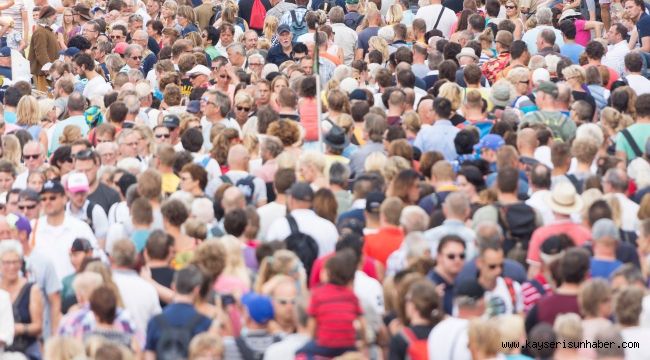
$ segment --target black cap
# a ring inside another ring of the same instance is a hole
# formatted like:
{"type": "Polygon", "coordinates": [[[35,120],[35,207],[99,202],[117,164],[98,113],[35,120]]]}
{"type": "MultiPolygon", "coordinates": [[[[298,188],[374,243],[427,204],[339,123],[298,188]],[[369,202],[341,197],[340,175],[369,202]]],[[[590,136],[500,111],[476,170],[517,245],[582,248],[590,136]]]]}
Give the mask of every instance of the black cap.
{"type": "Polygon", "coordinates": [[[364,90],[360,89],[354,89],[349,95],[350,100],[358,100],[367,101],[367,94],[364,90]]]}
{"type": "Polygon", "coordinates": [[[378,214],[380,210],[381,205],[385,199],[385,194],[381,192],[372,192],[367,195],[366,200],[366,206],[365,208],[366,212],[370,213],[374,213],[378,214]]]}
{"type": "Polygon", "coordinates": [[[180,125],[180,120],[178,116],[173,114],[168,114],[163,117],[163,120],[162,125],[166,127],[172,129],[178,128],[180,125]]]}
{"type": "Polygon", "coordinates": [[[76,238],[73,242],[71,249],[72,252],[78,252],[82,251],[85,252],[90,251],[92,250],[92,246],[88,240],[84,238],[76,238]]]}
{"type": "Polygon", "coordinates": [[[457,297],[468,297],[477,300],[482,299],[485,293],[484,288],[480,285],[476,279],[467,279],[462,281],[455,287],[454,296],[457,297]]]}
{"type": "Polygon", "coordinates": [[[295,182],[289,190],[289,195],[296,200],[307,201],[312,202],[314,195],[314,193],[309,183],[303,182],[295,182]]]}
{"type": "Polygon", "coordinates": [[[349,145],[349,139],[343,128],[335,125],[330,130],[325,136],[324,139],[325,144],[333,149],[338,150],[342,150],[349,145]]]}
{"type": "Polygon", "coordinates": [[[63,185],[60,182],[56,181],[49,180],[44,184],[40,193],[41,194],[49,193],[53,193],[64,194],[65,192],[63,185]]]}

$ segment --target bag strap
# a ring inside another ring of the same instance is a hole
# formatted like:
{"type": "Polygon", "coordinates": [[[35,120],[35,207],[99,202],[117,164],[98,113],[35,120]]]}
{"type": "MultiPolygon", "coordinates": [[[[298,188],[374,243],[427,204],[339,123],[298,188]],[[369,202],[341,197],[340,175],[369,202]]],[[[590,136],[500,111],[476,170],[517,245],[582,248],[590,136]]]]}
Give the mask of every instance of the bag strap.
{"type": "Polygon", "coordinates": [[[221,175],[220,178],[221,179],[223,183],[229,184],[233,184],[234,185],[231,179],[226,175],[221,175]]]}
{"type": "Polygon", "coordinates": [[[289,225],[290,229],[292,235],[300,233],[297,223],[294,217],[290,214],[289,213],[286,217],[287,220],[289,225]]]}
{"type": "Polygon", "coordinates": [[[512,302],[513,307],[513,311],[516,311],[516,295],[512,279],[508,277],[504,277],[504,280],[508,289],[509,294],[512,302]]]}
{"type": "Polygon", "coordinates": [[[418,341],[418,340],[414,333],[408,326],[404,326],[400,332],[402,336],[405,340],[408,345],[409,345],[414,342],[418,341]]]}
{"type": "Polygon", "coordinates": [[[441,9],[439,13],[436,21],[433,28],[434,30],[437,29],[438,26],[442,16],[445,9],[445,6],[441,5],[441,9]]]}
{"type": "Polygon", "coordinates": [[[543,286],[539,281],[535,279],[531,279],[529,282],[531,286],[537,290],[539,294],[543,296],[546,292],[545,288],[543,286]]]}
{"type": "Polygon", "coordinates": [[[238,349],[244,360],[254,360],[256,359],[255,354],[254,354],[252,349],[247,345],[244,339],[240,336],[240,337],[235,338],[235,342],[238,349]]]}
{"type": "Polygon", "coordinates": [[[512,236],[511,229],[507,221],[507,207],[505,207],[497,203],[494,204],[494,205],[497,211],[498,219],[498,221],[502,227],[505,233],[506,238],[511,238],[512,236]]]}
{"type": "Polygon", "coordinates": [[[191,333],[193,329],[197,326],[202,319],[202,316],[198,313],[194,315],[194,316],[191,320],[182,327],[183,329],[188,331],[191,333]]]}
{"type": "Polygon", "coordinates": [[[297,18],[295,10],[291,10],[290,13],[292,19],[292,23],[296,23],[297,25],[297,18]]]}
{"type": "Polygon", "coordinates": [[[635,155],[638,157],[642,157],[643,153],[638,146],[628,129],[627,128],[623,130],[622,129],[621,133],[627,141],[635,155]]]}

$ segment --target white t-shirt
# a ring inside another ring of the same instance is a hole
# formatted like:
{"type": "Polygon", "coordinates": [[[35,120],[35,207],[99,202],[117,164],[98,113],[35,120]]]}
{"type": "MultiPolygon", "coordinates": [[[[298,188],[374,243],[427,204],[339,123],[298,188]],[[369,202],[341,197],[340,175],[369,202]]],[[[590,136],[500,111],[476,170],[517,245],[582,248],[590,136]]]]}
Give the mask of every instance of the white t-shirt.
{"type": "Polygon", "coordinates": [[[416,13],[415,18],[420,18],[425,20],[426,24],[426,30],[429,31],[433,30],[439,15],[440,15],[440,11],[444,11],[436,28],[440,30],[445,38],[450,38],[452,27],[457,20],[456,16],[453,10],[442,6],[441,4],[432,4],[420,8],[416,13]]]}
{"type": "Polygon", "coordinates": [[[468,328],[469,324],[468,320],[454,317],[448,317],[434,327],[430,333],[427,341],[429,356],[429,360],[447,360],[451,359],[458,360],[471,360],[472,357],[468,347],[468,328]]]}
{"type": "Polygon", "coordinates": [[[5,291],[0,289],[0,342],[4,342],[8,346],[13,343],[14,333],[14,325],[13,312],[11,300],[9,294],[5,291]]]}
{"type": "Polygon", "coordinates": [[[512,288],[514,292],[514,305],[513,302],[513,297],[510,290],[503,277],[497,277],[496,286],[493,290],[486,290],[484,297],[486,309],[486,313],[491,317],[504,314],[510,314],[522,312],[524,307],[523,302],[523,298],[520,284],[512,279],[512,288]]]}
{"type": "MultiPolygon", "coordinates": [[[[267,196],[266,185],[263,180],[258,177],[254,177],[253,180],[254,190],[253,188],[252,200],[253,204],[257,204],[261,201],[267,201],[267,196]]],[[[237,182],[251,175],[250,173],[244,171],[234,170],[230,170],[225,174],[231,181],[233,185],[237,186],[237,182]]],[[[224,182],[219,175],[214,179],[213,184],[215,192],[224,182]]],[[[241,184],[238,188],[247,195],[246,192],[250,192],[250,188],[241,184]]]]}
{"type": "MultiPolygon", "coordinates": [[[[327,220],[318,216],[313,210],[305,209],[297,209],[290,212],[296,221],[299,231],[310,236],[315,240],[319,247],[319,257],[334,252],[336,242],[338,238],[338,232],[334,224],[327,220]]],[[[272,223],[266,235],[266,241],[280,240],[284,240],[291,234],[289,224],[285,217],[278,219],[272,223]]]]}
{"type": "Polygon", "coordinates": [[[265,239],[270,226],[276,220],[285,216],[286,216],[286,205],[274,201],[257,208],[257,212],[259,216],[260,220],[260,227],[257,239],[265,239]]]}
{"type": "Polygon", "coordinates": [[[355,274],[353,289],[355,294],[361,302],[368,304],[374,308],[376,314],[380,316],[384,316],[385,310],[383,295],[383,289],[379,281],[369,276],[362,271],[357,270],[355,274]]]}
{"type": "Polygon", "coordinates": [[[83,95],[87,98],[91,100],[99,97],[103,98],[104,95],[112,90],[112,86],[108,83],[105,80],[102,76],[97,75],[92,79],[87,82],[85,86],[83,91],[83,95]]]}
{"type": "Polygon", "coordinates": [[[138,330],[146,333],[148,321],[154,316],[160,313],[161,309],[158,295],[154,287],[132,270],[127,270],[113,269],[112,274],[112,278],[118,288],[125,307],[131,314],[138,330]]]}

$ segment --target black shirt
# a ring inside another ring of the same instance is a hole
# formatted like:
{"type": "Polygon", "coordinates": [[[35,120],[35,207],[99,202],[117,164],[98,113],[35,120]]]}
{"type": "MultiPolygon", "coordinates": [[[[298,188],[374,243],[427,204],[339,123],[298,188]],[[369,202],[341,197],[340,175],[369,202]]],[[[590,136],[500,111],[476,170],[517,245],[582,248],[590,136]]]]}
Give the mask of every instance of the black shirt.
{"type": "MultiPolygon", "coordinates": [[[[399,332],[391,338],[389,349],[389,360],[403,360],[407,359],[409,345],[406,340],[403,334],[399,332]]],[[[430,332],[434,327],[430,325],[417,325],[413,326],[408,326],[418,340],[426,340],[428,337],[430,332]]]]}
{"type": "MultiPolygon", "coordinates": [[[[168,288],[171,288],[171,286],[175,272],[174,268],[168,267],[153,267],[155,268],[150,268],[152,279],[159,284],[168,288]]],[[[161,299],[160,302],[161,307],[164,307],[168,304],[161,299]]]]}
{"type": "Polygon", "coordinates": [[[96,190],[88,196],[89,200],[101,206],[105,211],[108,215],[109,210],[112,205],[121,201],[119,194],[114,190],[100,182],[96,190]]]}

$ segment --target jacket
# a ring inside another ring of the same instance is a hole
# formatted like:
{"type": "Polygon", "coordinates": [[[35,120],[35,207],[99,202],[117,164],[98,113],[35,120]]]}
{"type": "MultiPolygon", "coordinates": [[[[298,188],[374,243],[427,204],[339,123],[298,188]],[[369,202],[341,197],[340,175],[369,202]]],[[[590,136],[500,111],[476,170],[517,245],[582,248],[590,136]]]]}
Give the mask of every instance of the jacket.
{"type": "Polygon", "coordinates": [[[47,63],[55,61],[58,58],[60,49],[56,35],[51,28],[38,25],[32,36],[30,43],[30,48],[28,58],[30,65],[31,74],[36,76],[41,75],[45,75],[40,69],[47,63]]]}

